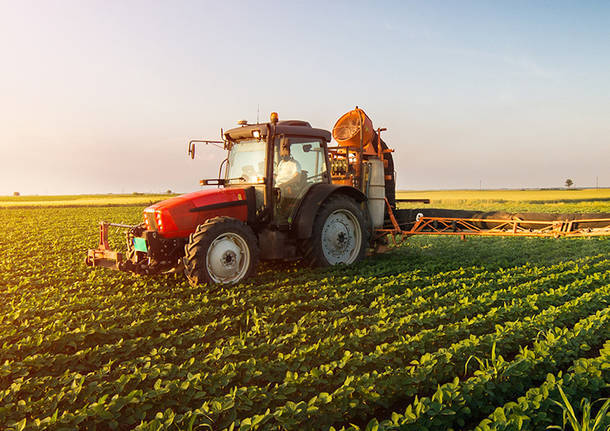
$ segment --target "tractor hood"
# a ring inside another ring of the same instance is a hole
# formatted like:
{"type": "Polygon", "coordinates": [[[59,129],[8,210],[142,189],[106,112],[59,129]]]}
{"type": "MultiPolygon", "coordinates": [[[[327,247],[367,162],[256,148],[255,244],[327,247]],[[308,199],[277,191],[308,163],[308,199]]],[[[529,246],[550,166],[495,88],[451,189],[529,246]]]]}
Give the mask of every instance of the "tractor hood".
{"type": "Polygon", "coordinates": [[[197,226],[214,217],[223,216],[232,217],[246,222],[248,218],[248,207],[247,190],[239,188],[224,188],[199,191],[178,196],[162,201],[150,206],[144,210],[144,219],[147,229],[157,231],[162,237],[171,238],[187,237],[196,230],[197,226]]]}

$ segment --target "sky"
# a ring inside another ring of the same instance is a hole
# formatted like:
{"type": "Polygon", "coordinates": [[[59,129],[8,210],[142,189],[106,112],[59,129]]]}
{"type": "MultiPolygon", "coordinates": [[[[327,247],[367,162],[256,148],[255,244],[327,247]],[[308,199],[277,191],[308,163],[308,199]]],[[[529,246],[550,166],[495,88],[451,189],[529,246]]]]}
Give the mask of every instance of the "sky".
{"type": "Polygon", "coordinates": [[[225,155],[221,149],[200,147],[194,161],[187,156],[187,141],[196,138],[219,139],[221,130],[237,126],[237,120],[266,121],[273,110],[283,119],[305,119],[315,127],[331,130],[338,117],[356,106],[363,108],[377,127],[387,127],[384,138],[394,152],[398,189],[505,188],[560,187],[570,177],[576,187],[610,186],[610,2],[516,1],[263,1],[30,1],[0,0],[0,194],[63,194],[198,191],[200,178],[214,178],[225,155]]]}

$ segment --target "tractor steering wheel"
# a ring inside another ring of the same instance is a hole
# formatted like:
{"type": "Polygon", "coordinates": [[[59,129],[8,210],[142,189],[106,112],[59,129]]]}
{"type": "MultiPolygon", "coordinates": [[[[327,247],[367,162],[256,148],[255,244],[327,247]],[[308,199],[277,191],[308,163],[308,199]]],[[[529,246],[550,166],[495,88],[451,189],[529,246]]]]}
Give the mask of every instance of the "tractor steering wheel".
{"type": "Polygon", "coordinates": [[[307,177],[306,181],[309,181],[318,178],[322,178],[325,173],[324,172],[311,176],[307,177]]]}

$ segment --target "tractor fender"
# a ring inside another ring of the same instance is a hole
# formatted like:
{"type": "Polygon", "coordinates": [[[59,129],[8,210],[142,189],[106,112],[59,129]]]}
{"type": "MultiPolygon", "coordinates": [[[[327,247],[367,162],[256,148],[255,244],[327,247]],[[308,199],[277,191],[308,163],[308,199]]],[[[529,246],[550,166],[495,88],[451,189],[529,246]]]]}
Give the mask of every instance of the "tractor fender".
{"type": "Polygon", "coordinates": [[[319,208],[326,199],[332,195],[343,194],[353,199],[359,203],[366,201],[367,197],[359,190],[351,186],[336,184],[329,184],[323,183],[311,186],[302,201],[297,211],[294,224],[293,229],[298,239],[303,239],[311,237],[314,220],[319,208]]]}

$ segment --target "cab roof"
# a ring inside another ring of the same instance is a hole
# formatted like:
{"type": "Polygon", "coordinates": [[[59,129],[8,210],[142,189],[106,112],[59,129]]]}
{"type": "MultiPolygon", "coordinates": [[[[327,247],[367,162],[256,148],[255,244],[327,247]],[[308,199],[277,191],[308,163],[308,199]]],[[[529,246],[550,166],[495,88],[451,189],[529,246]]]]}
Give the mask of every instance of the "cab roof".
{"type": "MultiPolygon", "coordinates": [[[[310,123],[300,120],[284,120],[276,123],[276,134],[281,134],[306,137],[318,138],[330,143],[331,137],[331,133],[326,130],[311,127],[310,123]]],[[[225,137],[229,140],[235,141],[235,140],[253,137],[253,131],[259,131],[261,137],[267,137],[268,129],[272,128],[272,123],[261,123],[257,124],[247,125],[231,129],[225,132],[225,137]]]]}

